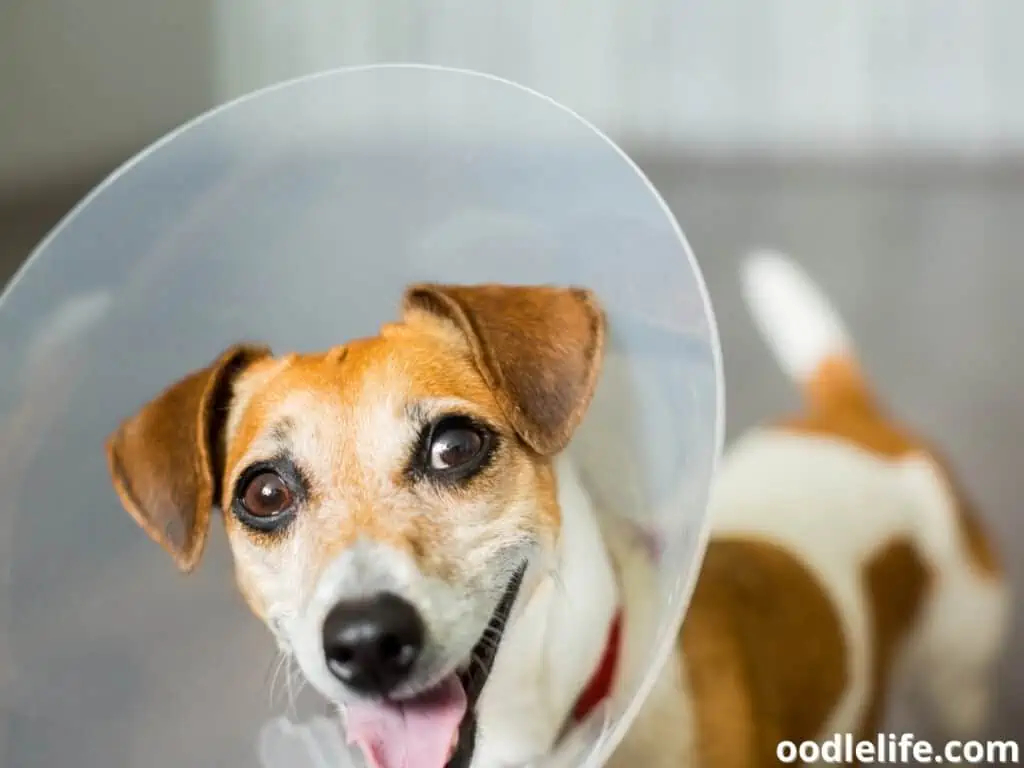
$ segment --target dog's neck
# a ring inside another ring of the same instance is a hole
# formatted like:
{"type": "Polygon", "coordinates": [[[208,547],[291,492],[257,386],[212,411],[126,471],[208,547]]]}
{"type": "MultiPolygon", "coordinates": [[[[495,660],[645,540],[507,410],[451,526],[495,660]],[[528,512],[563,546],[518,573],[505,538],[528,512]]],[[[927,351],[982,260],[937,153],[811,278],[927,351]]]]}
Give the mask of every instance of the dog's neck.
{"type": "Polygon", "coordinates": [[[552,747],[572,713],[578,698],[594,677],[606,654],[610,628],[620,607],[616,576],[593,505],[569,459],[561,458],[556,465],[559,504],[562,518],[561,531],[554,562],[532,564],[531,584],[507,631],[490,677],[478,706],[479,730],[473,768],[522,763],[542,757],[552,747]]]}

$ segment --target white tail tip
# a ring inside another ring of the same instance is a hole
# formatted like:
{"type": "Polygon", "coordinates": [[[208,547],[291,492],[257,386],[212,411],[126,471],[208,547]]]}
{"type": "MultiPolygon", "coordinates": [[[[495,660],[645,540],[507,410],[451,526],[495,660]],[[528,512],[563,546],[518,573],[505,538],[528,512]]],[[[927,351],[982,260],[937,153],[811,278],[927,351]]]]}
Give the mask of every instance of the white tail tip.
{"type": "Polygon", "coordinates": [[[808,381],[822,362],[831,357],[852,355],[852,346],[842,321],[824,294],[792,260],[777,251],[761,250],[750,254],[741,265],[741,289],[755,324],[784,371],[797,382],[808,381]]]}

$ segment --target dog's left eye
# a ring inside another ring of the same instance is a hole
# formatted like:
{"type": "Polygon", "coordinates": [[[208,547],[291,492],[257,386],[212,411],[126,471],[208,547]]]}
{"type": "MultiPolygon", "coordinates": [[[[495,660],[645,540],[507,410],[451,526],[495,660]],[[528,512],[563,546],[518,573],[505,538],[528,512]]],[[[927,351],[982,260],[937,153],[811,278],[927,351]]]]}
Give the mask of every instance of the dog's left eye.
{"type": "Polygon", "coordinates": [[[473,470],[485,456],[490,445],[490,434],[463,417],[450,417],[438,422],[431,432],[427,447],[427,462],[429,470],[440,473],[447,473],[473,470]]]}

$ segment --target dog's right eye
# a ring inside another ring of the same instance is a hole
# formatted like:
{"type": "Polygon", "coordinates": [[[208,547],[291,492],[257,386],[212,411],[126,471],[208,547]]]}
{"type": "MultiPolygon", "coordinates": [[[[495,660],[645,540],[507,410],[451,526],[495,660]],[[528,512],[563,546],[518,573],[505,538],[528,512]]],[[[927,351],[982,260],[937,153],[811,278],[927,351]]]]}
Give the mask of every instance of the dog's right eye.
{"type": "Polygon", "coordinates": [[[241,483],[236,496],[236,512],[241,520],[252,527],[262,530],[272,530],[284,523],[294,509],[296,495],[289,483],[279,474],[271,469],[253,473],[241,483]]]}
{"type": "Polygon", "coordinates": [[[290,508],[292,500],[292,495],[286,484],[276,473],[266,472],[253,478],[246,487],[242,498],[243,504],[247,512],[255,517],[266,518],[273,517],[290,508]]]}

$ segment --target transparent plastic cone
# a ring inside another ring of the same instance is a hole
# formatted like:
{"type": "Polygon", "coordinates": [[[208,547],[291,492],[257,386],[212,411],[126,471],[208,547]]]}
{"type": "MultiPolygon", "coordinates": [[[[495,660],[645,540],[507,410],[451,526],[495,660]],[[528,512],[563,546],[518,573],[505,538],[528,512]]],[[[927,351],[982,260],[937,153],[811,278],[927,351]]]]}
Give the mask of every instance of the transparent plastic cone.
{"type": "Polygon", "coordinates": [[[505,81],[474,73],[416,66],[384,66],[331,72],[265,90],[216,110],[163,139],[110,177],[55,228],[0,300],[0,749],[8,768],[48,765],[80,768],[218,766],[292,768],[358,765],[324,702],[303,687],[294,669],[279,669],[271,635],[246,609],[234,586],[229,553],[218,524],[198,571],[187,577],[130,521],[113,493],[105,465],[103,439],[119,422],[162,388],[239,339],[264,341],[277,350],[313,351],[367,334],[394,318],[403,288],[414,281],[574,284],[595,290],[609,316],[610,346],[597,396],[570,449],[599,508],[632,519],[650,534],[658,575],[659,632],[650,640],[649,671],[634,688],[610,699],[545,760],[544,765],[598,765],[620,739],[672,648],[703,552],[708,488],[723,436],[721,365],[715,326],[700,273],[679,226],[648,181],[622,152],[585,121],[545,97],[505,81]]]}

